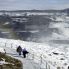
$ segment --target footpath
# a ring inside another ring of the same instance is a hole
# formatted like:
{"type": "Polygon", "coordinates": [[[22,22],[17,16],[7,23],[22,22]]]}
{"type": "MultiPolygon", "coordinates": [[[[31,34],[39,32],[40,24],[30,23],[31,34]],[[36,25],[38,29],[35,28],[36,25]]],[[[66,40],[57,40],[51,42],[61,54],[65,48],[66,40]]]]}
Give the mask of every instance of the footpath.
{"type": "Polygon", "coordinates": [[[6,50],[6,54],[14,58],[18,59],[22,62],[23,66],[23,69],[40,69],[40,68],[39,64],[35,63],[34,62],[34,61],[28,58],[23,58],[23,55],[19,56],[15,49],[14,49],[7,47],[1,47],[4,48],[6,50]]]}

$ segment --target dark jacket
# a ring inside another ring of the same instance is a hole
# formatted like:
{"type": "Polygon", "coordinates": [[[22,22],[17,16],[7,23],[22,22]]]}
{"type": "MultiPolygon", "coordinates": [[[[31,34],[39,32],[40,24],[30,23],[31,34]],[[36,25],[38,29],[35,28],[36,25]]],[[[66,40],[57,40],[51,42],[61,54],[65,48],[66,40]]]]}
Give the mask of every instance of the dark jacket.
{"type": "Polygon", "coordinates": [[[17,52],[21,52],[22,50],[21,46],[18,46],[17,51],[17,52]]]}
{"type": "Polygon", "coordinates": [[[23,49],[22,53],[23,51],[23,54],[28,54],[29,52],[25,49],[23,49]]]}

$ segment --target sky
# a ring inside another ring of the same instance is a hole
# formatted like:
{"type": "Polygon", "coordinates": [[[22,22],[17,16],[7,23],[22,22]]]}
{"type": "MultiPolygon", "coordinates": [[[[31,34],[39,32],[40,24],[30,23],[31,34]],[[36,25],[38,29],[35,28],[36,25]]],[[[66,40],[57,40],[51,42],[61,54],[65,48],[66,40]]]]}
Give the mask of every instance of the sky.
{"type": "Polygon", "coordinates": [[[36,9],[39,10],[37,9],[41,10],[40,9],[44,10],[49,9],[62,9],[69,8],[69,0],[0,0],[0,10],[27,10],[36,9]]]}

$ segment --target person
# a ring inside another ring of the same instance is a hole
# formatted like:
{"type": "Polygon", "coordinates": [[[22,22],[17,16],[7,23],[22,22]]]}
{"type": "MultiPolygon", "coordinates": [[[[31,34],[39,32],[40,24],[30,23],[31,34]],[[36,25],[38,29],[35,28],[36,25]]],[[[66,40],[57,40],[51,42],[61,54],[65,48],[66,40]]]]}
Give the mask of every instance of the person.
{"type": "Polygon", "coordinates": [[[26,58],[26,54],[30,53],[26,50],[26,49],[25,47],[22,51],[23,53],[23,57],[26,58]]]}
{"type": "Polygon", "coordinates": [[[4,49],[5,54],[6,54],[6,50],[4,49]]]}
{"type": "Polygon", "coordinates": [[[17,47],[17,53],[18,51],[19,55],[21,55],[22,49],[20,45],[17,47]]]}

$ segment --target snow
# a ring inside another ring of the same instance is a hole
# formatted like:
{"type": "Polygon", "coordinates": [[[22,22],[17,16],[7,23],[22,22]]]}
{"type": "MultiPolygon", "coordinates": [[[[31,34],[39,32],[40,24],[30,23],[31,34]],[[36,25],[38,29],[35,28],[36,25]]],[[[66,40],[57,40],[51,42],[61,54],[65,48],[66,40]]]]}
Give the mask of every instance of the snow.
{"type": "Polygon", "coordinates": [[[36,12],[38,13],[34,12],[32,13],[28,12],[27,15],[53,15],[53,13],[42,13],[36,12]]]}
{"type": "Polygon", "coordinates": [[[8,25],[9,23],[10,22],[6,22],[2,25],[8,25]]]}
{"type": "MultiPolygon", "coordinates": [[[[0,48],[0,49],[4,49],[5,46],[5,50],[6,48],[10,50],[8,50],[10,54],[12,49],[12,53],[17,53],[15,52],[16,50],[16,49],[18,46],[19,45],[23,48],[25,48],[29,51],[28,58],[33,60],[35,63],[40,65],[40,67],[45,68],[46,66],[46,61],[49,68],[50,67],[52,68],[50,69],[54,68],[52,69],[57,69],[58,65],[60,67],[66,68],[68,66],[69,62],[68,55],[69,57],[69,50],[67,47],[66,49],[67,51],[62,50],[62,49],[57,47],[57,48],[51,46],[50,47],[48,43],[46,44],[41,43],[29,42],[18,40],[8,39],[0,38],[0,46],[3,47],[3,48],[0,48]],[[67,63],[67,65],[66,66],[63,64],[67,63]]],[[[23,60],[20,58],[19,58],[19,59],[23,60]]]]}
{"type": "Polygon", "coordinates": [[[64,38],[64,35],[60,34],[54,32],[53,34],[52,32],[52,38],[55,39],[53,38],[57,39],[64,38]]]}
{"type": "Polygon", "coordinates": [[[0,32],[3,34],[9,34],[11,32],[0,32]]]}
{"type": "Polygon", "coordinates": [[[0,65],[7,64],[11,64],[9,63],[4,61],[0,61],[0,65]]]}
{"type": "Polygon", "coordinates": [[[0,47],[0,52],[5,53],[5,52],[4,48],[0,47]]]}
{"type": "MultiPolygon", "coordinates": [[[[20,60],[22,63],[23,64],[23,69],[35,69],[36,66],[36,69],[39,69],[40,68],[39,65],[36,64],[33,61],[28,58],[26,58],[27,59],[23,58],[23,55],[20,56],[18,54],[16,51],[16,50],[10,47],[7,47],[7,46],[3,46],[3,48],[6,50],[6,54],[16,59],[20,60]]],[[[2,46],[1,46],[2,47],[2,46]]]]}
{"type": "Polygon", "coordinates": [[[56,33],[55,30],[52,34],[52,38],[55,39],[69,39],[69,22],[68,21],[69,17],[56,17],[56,20],[59,22],[51,22],[49,26],[49,28],[55,28],[59,30],[59,33],[56,33]],[[60,23],[60,21],[61,21],[61,22],[60,23]]]}
{"type": "Polygon", "coordinates": [[[34,33],[39,32],[39,30],[35,30],[33,31],[15,31],[18,32],[29,32],[34,33]]]}
{"type": "Polygon", "coordinates": [[[58,18],[57,16],[55,21],[64,21],[63,18],[59,17],[58,18]]]}

